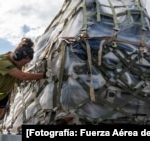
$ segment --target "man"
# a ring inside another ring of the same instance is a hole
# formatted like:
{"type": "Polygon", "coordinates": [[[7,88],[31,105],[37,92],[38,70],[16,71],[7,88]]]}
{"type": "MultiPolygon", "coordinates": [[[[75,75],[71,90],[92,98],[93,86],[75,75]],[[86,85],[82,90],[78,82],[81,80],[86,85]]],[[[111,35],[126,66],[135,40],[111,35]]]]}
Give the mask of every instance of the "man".
{"type": "Polygon", "coordinates": [[[15,82],[18,80],[39,80],[45,78],[45,73],[34,73],[23,72],[22,69],[23,66],[28,63],[33,59],[33,56],[34,52],[32,47],[34,45],[31,39],[27,38],[22,38],[21,42],[19,44],[15,50],[14,52],[9,52],[0,56],[0,119],[2,119],[5,113],[5,108],[9,98],[9,96],[14,87],[15,82]]]}

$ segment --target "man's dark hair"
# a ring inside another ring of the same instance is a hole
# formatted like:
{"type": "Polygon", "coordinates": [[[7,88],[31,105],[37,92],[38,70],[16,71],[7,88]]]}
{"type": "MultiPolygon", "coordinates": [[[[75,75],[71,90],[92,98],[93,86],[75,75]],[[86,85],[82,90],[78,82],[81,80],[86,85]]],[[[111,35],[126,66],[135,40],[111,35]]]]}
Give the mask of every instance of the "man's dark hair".
{"type": "Polygon", "coordinates": [[[29,57],[31,59],[33,59],[34,52],[33,48],[32,48],[34,44],[30,38],[24,38],[26,37],[22,38],[20,43],[18,45],[14,52],[13,58],[15,61],[19,61],[24,58],[29,57]]]}

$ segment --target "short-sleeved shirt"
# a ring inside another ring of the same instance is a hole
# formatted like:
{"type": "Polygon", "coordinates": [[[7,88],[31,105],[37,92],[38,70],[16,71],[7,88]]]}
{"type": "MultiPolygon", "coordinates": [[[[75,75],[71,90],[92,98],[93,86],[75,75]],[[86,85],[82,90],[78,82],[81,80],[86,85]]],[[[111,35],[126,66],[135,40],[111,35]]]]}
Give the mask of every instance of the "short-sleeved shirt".
{"type": "Polygon", "coordinates": [[[16,81],[16,78],[13,77],[8,74],[8,72],[12,69],[17,67],[9,60],[8,55],[9,53],[6,54],[0,55],[0,100],[4,99],[13,89],[14,85],[16,81]]]}

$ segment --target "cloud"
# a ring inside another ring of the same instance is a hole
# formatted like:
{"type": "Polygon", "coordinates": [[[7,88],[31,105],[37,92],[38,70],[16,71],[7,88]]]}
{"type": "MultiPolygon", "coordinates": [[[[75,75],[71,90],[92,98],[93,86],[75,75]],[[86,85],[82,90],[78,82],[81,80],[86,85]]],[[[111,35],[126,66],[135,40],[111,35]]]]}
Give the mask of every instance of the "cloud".
{"type": "Polygon", "coordinates": [[[23,34],[25,34],[31,31],[31,28],[29,26],[25,25],[23,25],[22,30],[23,34]]]}
{"type": "MultiPolygon", "coordinates": [[[[4,0],[6,1],[0,0],[0,38],[2,38],[4,40],[11,42],[11,44],[15,46],[23,36],[28,36],[32,38],[36,38],[38,35],[42,34],[51,21],[58,12],[62,5],[64,1],[65,0],[28,0],[30,1],[24,0],[4,0]]],[[[1,52],[1,45],[0,47],[0,54],[1,52]]]]}
{"type": "MultiPolygon", "coordinates": [[[[15,47],[22,37],[23,36],[27,36],[35,39],[37,36],[41,35],[54,17],[58,12],[61,7],[62,3],[63,5],[64,0],[16,0],[0,0],[0,38],[1,38],[7,42],[8,40],[8,45],[10,45],[9,43],[15,47]]],[[[148,11],[150,15],[150,0],[143,0],[148,10],[148,11]]],[[[2,51],[1,42],[0,44],[0,54],[2,51]]],[[[6,47],[9,47],[6,45],[5,43],[6,47]]],[[[8,48],[12,48],[12,46],[8,48]]]]}

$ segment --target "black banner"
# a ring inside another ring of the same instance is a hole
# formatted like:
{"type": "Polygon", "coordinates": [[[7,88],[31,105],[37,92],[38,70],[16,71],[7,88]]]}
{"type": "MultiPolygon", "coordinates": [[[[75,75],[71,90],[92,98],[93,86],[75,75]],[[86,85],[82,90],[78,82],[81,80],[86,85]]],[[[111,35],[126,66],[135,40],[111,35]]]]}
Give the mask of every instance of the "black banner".
{"type": "Polygon", "coordinates": [[[146,136],[150,136],[150,126],[146,125],[105,125],[83,125],[85,126],[75,125],[64,126],[56,125],[23,125],[22,128],[22,140],[25,141],[30,141],[36,139],[44,139],[44,141],[61,137],[73,138],[78,137],[110,137],[108,136],[115,137],[133,137],[140,136],[144,137],[146,136]]]}

